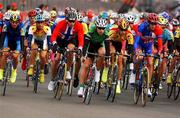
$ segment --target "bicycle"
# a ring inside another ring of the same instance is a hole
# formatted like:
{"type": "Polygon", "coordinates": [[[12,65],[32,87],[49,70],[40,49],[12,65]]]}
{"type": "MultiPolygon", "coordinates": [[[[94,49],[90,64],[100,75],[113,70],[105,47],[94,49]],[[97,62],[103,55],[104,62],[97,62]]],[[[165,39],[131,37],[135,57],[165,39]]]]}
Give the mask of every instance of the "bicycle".
{"type": "MultiPolygon", "coordinates": [[[[172,83],[170,84],[168,84],[168,88],[167,92],[168,94],[168,98],[170,98],[173,92],[174,101],[175,100],[177,100],[179,96],[180,92],[180,62],[179,64],[178,60],[177,58],[175,65],[175,66],[172,73],[172,83]]],[[[180,55],[177,55],[175,56],[179,58],[180,56],[180,55]]]]}
{"type": "Polygon", "coordinates": [[[8,50],[9,51],[3,51],[0,53],[7,52],[8,52],[7,62],[6,63],[4,72],[3,76],[2,85],[2,95],[5,96],[6,94],[7,84],[10,80],[11,75],[13,66],[13,61],[12,57],[13,53],[17,53],[16,52],[8,50]]]}
{"type": "Polygon", "coordinates": [[[89,71],[87,77],[87,82],[85,83],[84,94],[83,99],[83,103],[87,104],[88,105],[89,105],[92,97],[92,95],[95,90],[96,85],[94,84],[96,83],[94,77],[95,77],[95,73],[96,65],[97,57],[99,57],[99,55],[95,53],[86,52],[88,53],[86,54],[93,55],[95,57],[92,64],[90,66],[89,71]]]}
{"type": "Polygon", "coordinates": [[[62,54],[59,62],[56,76],[54,81],[55,81],[54,96],[54,98],[58,98],[56,99],[61,100],[63,94],[64,88],[66,81],[67,64],[67,51],[68,51],[67,49],[63,50],[59,48],[58,51],[63,53],[60,54],[62,54]]]}
{"type": "Polygon", "coordinates": [[[147,92],[149,88],[149,69],[147,67],[147,62],[146,58],[149,56],[150,56],[152,55],[143,54],[139,55],[143,57],[143,58],[141,62],[139,71],[140,72],[136,73],[136,78],[134,88],[133,96],[134,100],[134,104],[137,104],[139,100],[140,95],[142,97],[141,99],[143,107],[146,106],[147,100],[147,96],[148,98],[147,92]]]}

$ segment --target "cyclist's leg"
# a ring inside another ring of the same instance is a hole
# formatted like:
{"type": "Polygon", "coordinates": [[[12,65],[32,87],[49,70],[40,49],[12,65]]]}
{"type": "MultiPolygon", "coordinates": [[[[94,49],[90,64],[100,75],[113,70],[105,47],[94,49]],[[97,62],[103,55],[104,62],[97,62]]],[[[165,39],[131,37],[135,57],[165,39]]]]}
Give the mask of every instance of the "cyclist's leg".
{"type": "Polygon", "coordinates": [[[32,76],[33,72],[33,67],[35,63],[35,58],[37,54],[37,50],[33,50],[38,48],[37,43],[36,45],[35,43],[31,45],[31,50],[32,48],[30,58],[29,62],[30,66],[30,67],[28,71],[28,75],[31,76],[32,76]]]}
{"type": "Polygon", "coordinates": [[[42,52],[41,50],[40,57],[41,62],[40,60],[41,63],[40,68],[41,69],[40,78],[39,81],[40,79],[40,83],[44,83],[45,79],[44,78],[44,68],[47,61],[46,59],[47,55],[47,50],[43,50],[42,52]]]}
{"type": "Polygon", "coordinates": [[[88,57],[87,58],[83,64],[81,66],[80,72],[79,72],[80,86],[77,94],[80,98],[81,97],[84,95],[84,83],[85,83],[88,72],[88,70],[90,66],[91,62],[92,64],[92,59],[88,57]]]}
{"type": "MultiPolygon", "coordinates": [[[[4,79],[3,78],[4,69],[7,61],[8,52],[3,52],[1,57],[0,70],[0,80],[4,79]]],[[[4,51],[9,50],[9,48],[5,48],[5,49],[2,50],[4,51]]]]}

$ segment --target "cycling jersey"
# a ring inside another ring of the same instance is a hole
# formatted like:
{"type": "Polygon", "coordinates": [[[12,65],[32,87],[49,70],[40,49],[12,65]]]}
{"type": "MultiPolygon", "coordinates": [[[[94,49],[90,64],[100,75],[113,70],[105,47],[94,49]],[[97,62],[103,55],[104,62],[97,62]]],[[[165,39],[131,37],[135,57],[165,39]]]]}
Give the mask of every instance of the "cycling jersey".
{"type": "Polygon", "coordinates": [[[104,40],[108,38],[108,32],[105,28],[105,31],[103,35],[102,36],[98,34],[96,30],[96,26],[94,25],[92,26],[90,27],[92,28],[90,28],[88,33],[87,36],[90,37],[90,41],[94,44],[98,44],[97,43],[101,44],[105,41],[104,40]]]}
{"type": "Polygon", "coordinates": [[[174,50],[176,50],[177,49],[179,53],[180,51],[180,28],[177,28],[175,32],[174,33],[174,40],[175,38],[174,45],[174,50]]]}
{"type": "Polygon", "coordinates": [[[8,46],[11,50],[15,50],[20,51],[21,49],[21,41],[22,37],[26,36],[25,35],[25,32],[23,28],[23,24],[21,23],[18,25],[16,29],[12,28],[10,22],[7,22],[5,25],[4,23],[3,30],[2,32],[6,34],[5,35],[4,46],[2,47],[7,48],[8,46]]]}
{"type": "Polygon", "coordinates": [[[51,42],[52,42],[56,41],[58,37],[59,37],[64,40],[71,40],[72,38],[76,38],[77,36],[78,40],[78,47],[81,48],[83,47],[84,43],[84,33],[82,24],[77,21],[75,22],[73,27],[69,27],[66,20],[63,20],[61,21],[57,24],[51,37],[51,42]]]}
{"type": "Polygon", "coordinates": [[[158,48],[158,52],[161,52],[162,50],[162,28],[158,25],[156,25],[154,31],[150,31],[149,26],[150,24],[146,21],[142,23],[138,26],[138,32],[136,36],[135,37],[134,48],[135,50],[139,48],[143,48],[141,49],[145,50],[145,53],[152,54],[152,48],[153,44],[157,42],[158,48]],[[152,37],[151,40],[146,40],[148,39],[142,37],[147,37],[145,36],[152,37]]]}
{"type": "Polygon", "coordinates": [[[30,44],[34,44],[35,42],[39,47],[40,45],[40,48],[44,49],[44,50],[48,48],[49,46],[50,48],[50,42],[51,30],[48,26],[44,26],[42,30],[38,30],[36,27],[36,25],[31,26],[29,29],[29,33],[27,34],[29,34],[28,38],[29,42],[29,46],[30,48],[30,44]]]}

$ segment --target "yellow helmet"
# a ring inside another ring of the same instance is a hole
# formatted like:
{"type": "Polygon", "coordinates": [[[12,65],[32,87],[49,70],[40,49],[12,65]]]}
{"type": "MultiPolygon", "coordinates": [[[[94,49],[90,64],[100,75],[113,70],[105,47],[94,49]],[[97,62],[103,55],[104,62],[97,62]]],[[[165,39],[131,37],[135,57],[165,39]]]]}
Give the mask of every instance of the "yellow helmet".
{"type": "Polygon", "coordinates": [[[57,12],[53,10],[51,11],[50,12],[51,17],[53,17],[57,16],[57,12]]]}
{"type": "Polygon", "coordinates": [[[10,22],[11,21],[15,22],[20,21],[20,16],[17,14],[12,14],[10,18],[10,22]]]}
{"type": "Polygon", "coordinates": [[[163,17],[164,16],[159,16],[159,24],[162,25],[168,25],[168,20],[163,17]]]}
{"type": "Polygon", "coordinates": [[[122,18],[118,20],[118,24],[119,28],[121,28],[123,30],[127,30],[129,26],[129,22],[124,18],[122,18]]]}

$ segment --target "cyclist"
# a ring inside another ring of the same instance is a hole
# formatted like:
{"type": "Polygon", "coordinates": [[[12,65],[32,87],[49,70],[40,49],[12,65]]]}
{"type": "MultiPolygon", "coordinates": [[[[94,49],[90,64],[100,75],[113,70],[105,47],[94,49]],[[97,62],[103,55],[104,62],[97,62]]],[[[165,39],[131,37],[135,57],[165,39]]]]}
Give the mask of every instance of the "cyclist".
{"type": "MultiPolygon", "coordinates": [[[[152,55],[153,53],[153,46],[154,38],[157,37],[158,53],[159,54],[161,54],[162,48],[162,31],[161,27],[157,25],[158,19],[158,15],[154,13],[149,13],[146,20],[139,25],[138,29],[138,33],[135,38],[134,46],[136,57],[135,55],[136,59],[135,64],[136,70],[138,70],[137,67],[138,69],[141,59],[142,58],[138,56],[143,50],[146,55],[152,55]]],[[[153,70],[153,57],[149,56],[147,58],[148,61],[149,77],[151,81],[153,70]]],[[[148,95],[151,96],[152,94],[149,88],[148,90],[148,95]]]]}
{"type": "MultiPolygon", "coordinates": [[[[58,46],[62,49],[63,49],[66,47],[71,51],[72,49],[73,51],[75,47],[78,47],[78,51],[79,55],[82,51],[82,50],[84,43],[84,33],[82,24],[77,21],[77,15],[75,10],[69,10],[67,14],[65,15],[66,17],[66,19],[59,22],[55,28],[51,38],[51,41],[53,45],[53,52],[55,52],[56,51],[58,46]]],[[[52,62],[52,79],[49,83],[48,88],[50,91],[54,89],[54,79],[56,75],[57,71],[58,64],[60,59],[60,53],[58,53],[55,58],[54,62],[52,62]]],[[[69,79],[71,79],[71,75],[69,70],[72,62],[72,54],[68,55],[67,66],[68,64],[67,69],[66,78],[69,79]]]]}
{"type": "MultiPolygon", "coordinates": [[[[174,30],[174,50],[173,52],[175,55],[179,55],[180,53],[180,24],[178,20],[177,19],[173,19],[172,23],[174,30]]],[[[178,57],[174,57],[171,62],[169,72],[167,78],[167,84],[168,84],[172,82],[171,80],[172,76],[172,72],[174,68],[176,60],[179,60],[178,57]]]]}
{"type": "Polygon", "coordinates": [[[37,14],[36,10],[33,9],[28,12],[28,17],[29,19],[28,20],[24,22],[24,28],[26,32],[25,33],[24,50],[23,48],[24,53],[23,56],[22,67],[21,65],[22,70],[25,70],[26,68],[26,52],[27,54],[26,49],[28,46],[28,38],[29,34],[28,34],[30,26],[32,26],[35,22],[35,18],[37,14]]]}
{"type": "MultiPolygon", "coordinates": [[[[95,20],[95,27],[91,27],[87,35],[88,38],[85,38],[85,45],[88,45],[88,52],[93,53],[98,53],[99,56],[102,56],[100,57],[98,57],[96,67],[98,68],[95,71],[95,82],[97,82],[98,83],[100,79],[100,69],[102,68],[103,64],[103,56],[105,55],[105,51],[108,56],[110,51],[109,52],[108,39],[108,33],[105,29],[107,26],[107,21],[105,19],[99,18],[95,20]],[[105,47],[106,45],[106,49],[105,47]]],[[[80,86],[77,94],[78,94],[79,97],[82,97],[84,94],[84,84],[86,77],[88,73],[88,67],[89,69],[91,62],[92,64],[92,59],[95,58],[91,55],[87,55],[87,57],[81,67],[80,73],[79,74],[80,82],[80,86]]]]}
{"type": "Polygon", "coordinates": [[[44,83],[45,80],[44,75],[44,67],[46,63],[46,61],[47,51],[50,46],[51,29],[47,26],[46,27],[45,20],[42,14],[38,14],[35,18],[35,22],[36,21],[34,25],[30,26],[28,36],[28,47],[31,48],[30,62],[28,63],[30,63],[30,67],[28,71],[28,75],[31,76],[33,75],[33,67],[35,63],[35,58],[37,54],[37,50],[33,50],[39,48],[43,51],[40,52],[40,57],[41,67],[40,65],[41,71],[39,81],[40,83],[44,83]]]}
{"type": "MultiPolygon", "coordinates": [[[[17,70],[18,61],[19,53],[21,50],[21,40],[24,40],[25,34],[24,30],[23,29],[23,25],[24,24],[20,23],[20,16],[17,14],[12,14],[10,18],[10,22],[5,24],[4,24],[2,33],[1,40],[4,40],[4,44],[3,49],[4,47],[3,51],[7,51],[10,50],[16,52],[13,55],[13,67],[10,80],[11,83],[15,83],[16,80],[17,70]]],[[[5,66],[7,59],[7,52],[3,52],[3,54],[1,58],[0,69],[0,80],[2,80],[3,76],[3,74],[5,66]]]]}
{"type": "MultiPolygon", "coordinates": [[[[161,26],[163,30],[162,38],[163,40],[163,51],[164,55],[162,56],[166,57],[169,55],[167,54],[172,54],[173,50],[172,48],[173,46],[174,37],[172,33],[168,28],[169,27],[169,23],[168,20],[163,17],[164,16],[159,16],[159,23],[161,26]]],[[[161,62],[159,70],[159,75],[158,79],[162,80],[163,72],[164,74],[167,64],[167,58],[163,58],[162,60],[162,64],[161,62]]],[[[159,89],[162,89],[162,85],[160,83],[159,89]]]]}
{"type": "Polygon", "coordinates": [[[130,30],[129,29],[130,26],[129,25],[128,21],[124,18],[120,18],[118,21],[118,28],[112,28],[109,33],[109,37],[111,41],[111,43],[110,47],[111,53],[115,53],[116,51],[122,54],[122,55],[119,55],[118,60],[118,82],[116,90],[116,93],[121,93],[120,84],[120,82],[122,78],[122,74],[124,63],[123,65],[124,60],[123,55],[125,55],[126,53],[126,43],[128,44],[127,46],[129,47],[128,51],[131,52],[133,52],[133,45],[134,39],[132,34],[130,30]]]}

